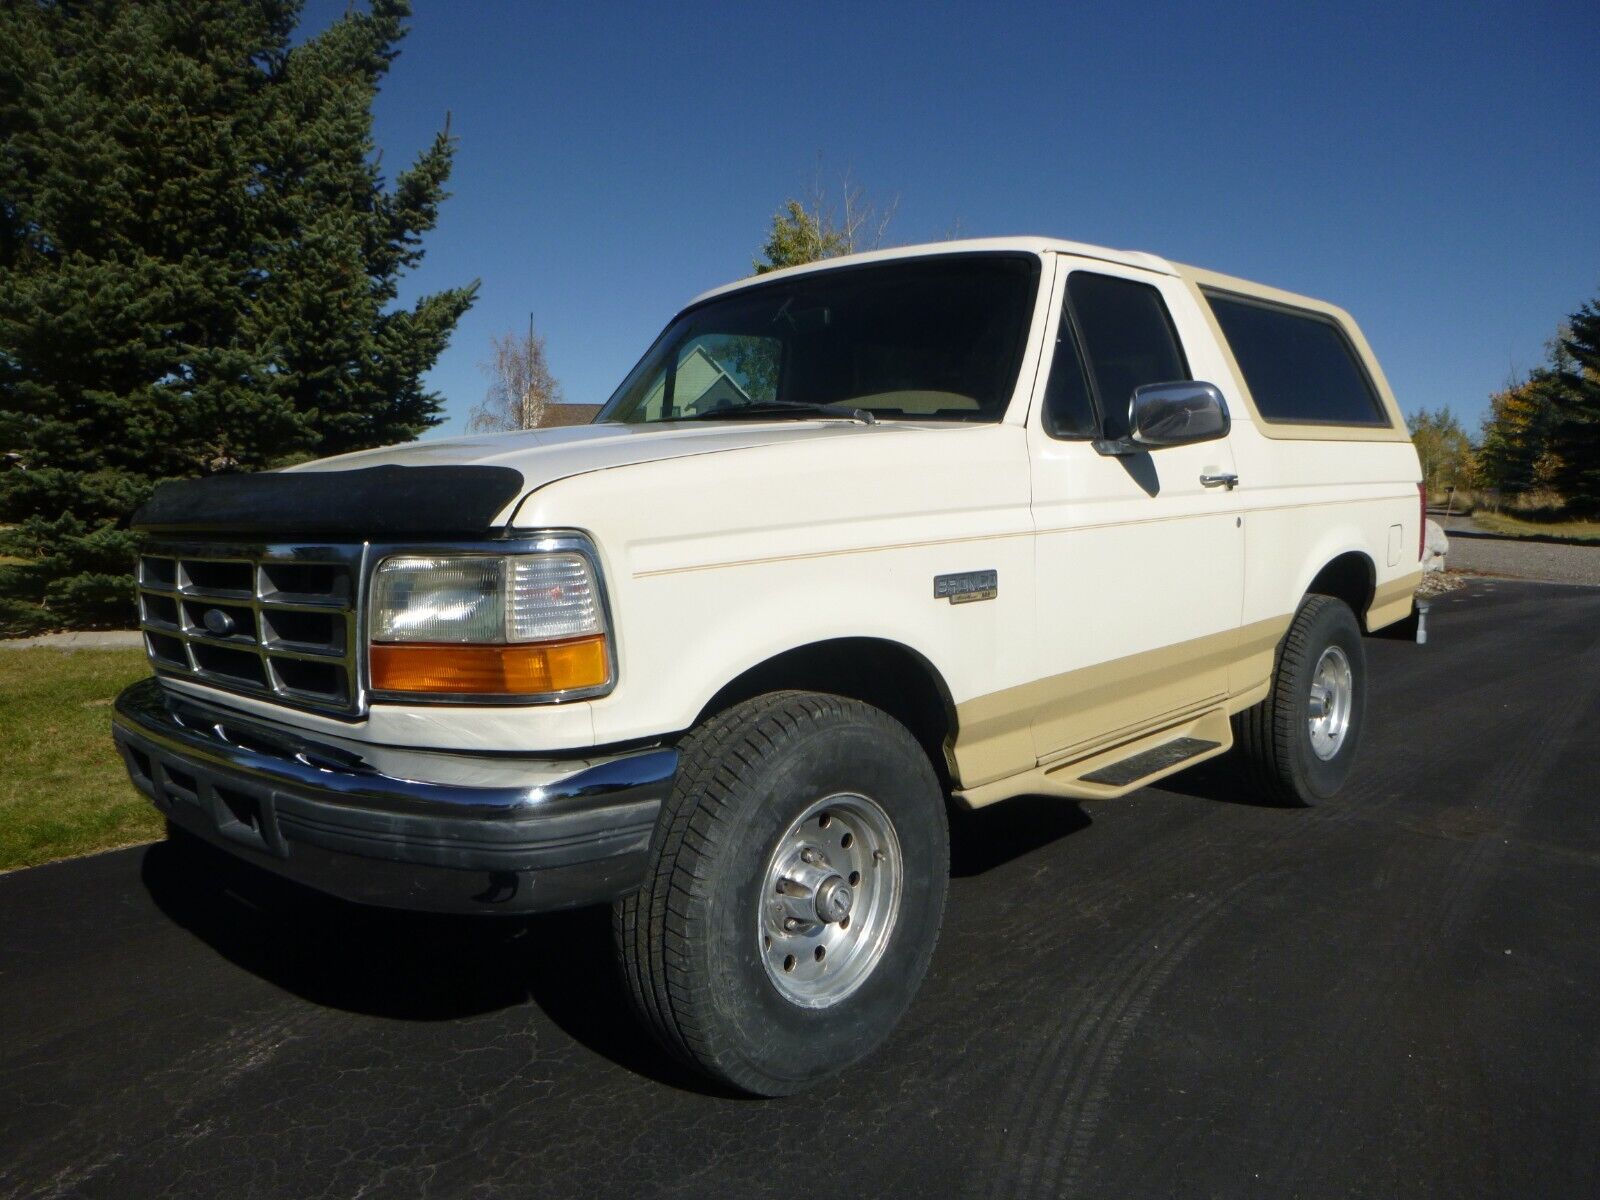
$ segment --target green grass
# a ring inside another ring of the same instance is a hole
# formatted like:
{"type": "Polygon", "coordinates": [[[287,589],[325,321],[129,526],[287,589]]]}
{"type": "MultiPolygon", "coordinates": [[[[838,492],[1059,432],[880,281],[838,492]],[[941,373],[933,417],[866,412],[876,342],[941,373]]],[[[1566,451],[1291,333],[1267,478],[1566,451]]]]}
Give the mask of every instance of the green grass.
{"type": "Polygon", "coordinates": [[[1486,530],[1512,537],[1539,538],[1557,538],[1568,541],[1600,544],[1600,521],[1586,521],[1570,520],[1548,521],[1532,520],[1502,513],[1480,511],[1473,514],[1472,520],[1486,530]]]}
{"type": "Polygon", "coordinates": [[[122,687],[150,673],[142,649],[64,651],[40,648],[0,650],[0,871],[159,838],[164,822],[151,803],[130,784],[110,736],[111,703],[122,687]]]}

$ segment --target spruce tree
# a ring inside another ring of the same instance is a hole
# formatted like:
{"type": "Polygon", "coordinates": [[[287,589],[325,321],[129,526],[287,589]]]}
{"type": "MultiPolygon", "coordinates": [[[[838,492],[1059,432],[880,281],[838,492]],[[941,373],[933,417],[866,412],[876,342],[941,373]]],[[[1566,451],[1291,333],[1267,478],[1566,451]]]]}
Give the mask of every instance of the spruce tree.
{"type": "Polygon", "coordinates": [[[1560,373],[1561,385],[1556,403],[1555,440],[1559,461],[1554,478],[1568,508],[1577,514],[1590,515],[1600,512],[1600,301],[1591,301],[1571,316],[1560,340],[1564,361],[1560,373]]]}
{"type": "Polygon", "coordinates": [[[448,128],[390,185],[379,175],[370,106],[404,33],[405,0],[373,0],[310,40],[289,45],[300,7],[294,0],[151,0],[138,4],[21,0],[0,7],[0,552],[17,560],[0,567],[0,631],[128,623],[132,617],[128,515],[162,479],[268,466],[277,461],[404,440],[439,422],[440,400],[420,382],[474,296],[476,283],[395,307],[398,277],[422,258],[421,236],[435,225],[454,150],[448,128]]]}

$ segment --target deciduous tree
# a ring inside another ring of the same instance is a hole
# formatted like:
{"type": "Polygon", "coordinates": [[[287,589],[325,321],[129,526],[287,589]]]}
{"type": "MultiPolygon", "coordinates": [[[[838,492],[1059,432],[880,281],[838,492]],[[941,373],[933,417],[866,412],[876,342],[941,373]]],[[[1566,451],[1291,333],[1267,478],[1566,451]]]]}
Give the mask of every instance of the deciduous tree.
{"type": "Polygon", "coordinates": [[[550,405],[562,403],[561,387],[548,366],[544,337],[536,336],[530,327],[526,335],[505,335],[491,337],[492,355],[481,367],[491,380],[484,400],[474,408],[469,419],[469,429],[484,432],[537,428],[550,405]]]}
{"type": "Polygon", "coordinates": [[[1455,414],[1445,405],[1436,411],[1422,410],[1407,417],[1407,424],[1422,464],[1424,481],[1431,493],[1449,486],[1466,487],[1472,483],[1473,449],[1470,440],[1455,414]]]}
{"type": "Polygon", "coordinates": [[[1561,386],[1558,374],[1541,367],[1520,383],[1514,383],[1490,398],[1490,411],[1484,419],[1476,462],[1477,482],[1513,496],[1547,484],[1558,453],[1555,439],[1556,399],[1561,386]]]}

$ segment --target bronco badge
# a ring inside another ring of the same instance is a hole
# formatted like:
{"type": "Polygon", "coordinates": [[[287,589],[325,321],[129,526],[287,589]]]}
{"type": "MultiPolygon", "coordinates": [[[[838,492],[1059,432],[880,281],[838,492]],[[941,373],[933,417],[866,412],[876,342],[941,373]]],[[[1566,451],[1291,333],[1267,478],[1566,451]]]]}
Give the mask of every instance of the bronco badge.
{"type": "Polygon", "coordinates": [[[950,604],[955,604],[994,599],[997,595],[997,570],[982,570],[977,571],[934,576],[934,598],[948,598],[950,604]]]}

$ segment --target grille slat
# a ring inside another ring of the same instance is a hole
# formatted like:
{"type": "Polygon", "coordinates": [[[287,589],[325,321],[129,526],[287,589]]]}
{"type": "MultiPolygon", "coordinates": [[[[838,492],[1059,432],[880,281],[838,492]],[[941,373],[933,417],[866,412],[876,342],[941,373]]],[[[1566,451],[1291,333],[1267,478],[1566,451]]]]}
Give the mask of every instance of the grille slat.
{"type": "Polygon", "coordinates": [[[301,707],[348,713],[358,712],[361,698],[355,656],[361,547],[341,545],[258,546],[162,544],[141,557],[138,579],[147,653],[157,673],[245,694],[256,695],[301,707]]]}
{"type": "Polygon", "coordinates": [[[345,656],[337,650],[323,649],[302,645],[280,642],[268,642],[267,652],[275,659],[285,659],[314,662],[342,662],[345,656]]]}
{"type": "Polygon", "coordinates": [[[333,600],[320,600],[316,597],[298,593],[277,593],[262,597],[262,603],[276,611],[292,611],[321,612],[336,611],[349,608],[348,602],[333,600]]]}

